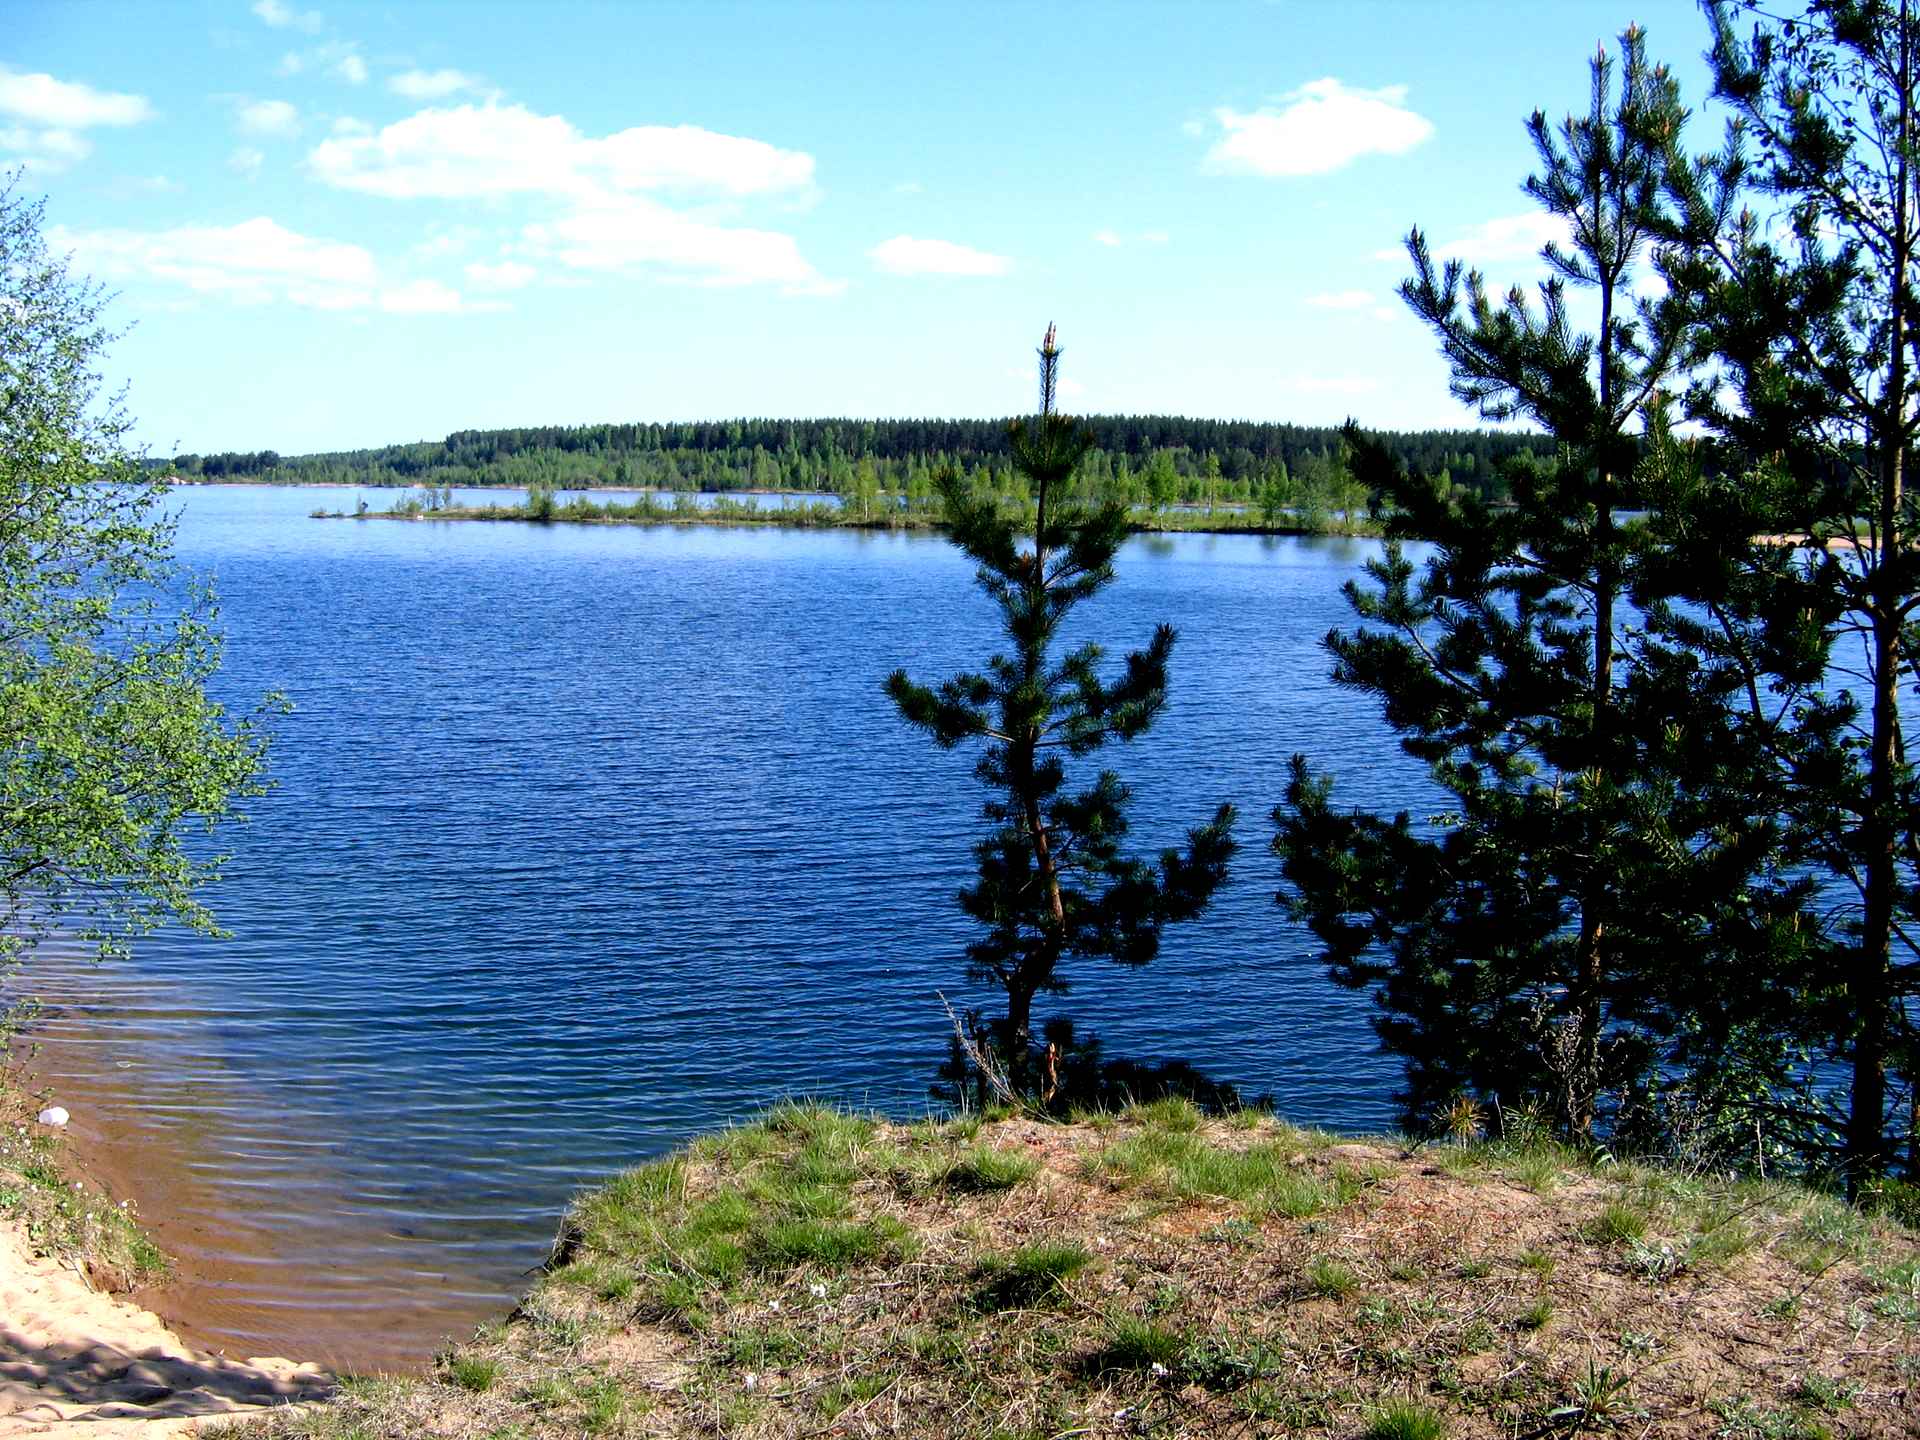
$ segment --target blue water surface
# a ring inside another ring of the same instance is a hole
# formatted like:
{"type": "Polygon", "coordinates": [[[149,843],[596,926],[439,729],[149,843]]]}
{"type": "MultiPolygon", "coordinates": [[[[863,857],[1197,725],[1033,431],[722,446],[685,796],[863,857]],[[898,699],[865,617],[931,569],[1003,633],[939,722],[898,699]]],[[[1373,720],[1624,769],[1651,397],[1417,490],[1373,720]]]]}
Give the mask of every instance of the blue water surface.
{"type": "MultiPolygon", "coordinates": [[[[898,721],[880,686],[897,665],[926,680],[979,664],[996,645],[992,611],[954,550],[938,537],[804,530],[316,520],[312,508],[352,509],[350,491],[211,487],[180,491],[179,556],[216,580],[228,642],[220,692],[237,706],[274,689],[294,702],[273,746],[274,789],[226,839],[234,858],[211,900],[231,938],[157,935],[127,964],[46,982],[82,999],[49,1022],[56,1063],[143,1077],[111,1093],[131,1124],[176,1136],[198,1196],[187,1266],[218,1272],[223,1239],[252,1226],[282,1270],[228,1274],[216,1330],[246,1352],[333,1353],[363,1364],[417,1357],[466,1314],[477,1320],[523,1286],[573,1189],[786,1094],[817,1094],[919,1115],[949,1030],[939,993],[960,1004],[991,1001],[962,978],[967,926],[953,904],[981,826],[971,752],[943,753],[898,721]],[[417,1305],[420,1319],[355,1350],[356,1316],[417,1305]]],[[[1320,639],[1348,616],[1339,588],[1374,548],[1362,541],[1182,536],[1134,540],[1073,638],[1138,646],[1162,619],[1179,628],[1169,709],[1148,737],[1104,756],[1135,789],[1135,839],[1144,850],[1175,843],[1224,799],[1240,806],[1242,850],[1231,881],[1205,918],[1169,931],[1161,958],[1143,972],[1084,965],[1057,1009],[1101,1034],[1111,1055],[1188,1059],[1303,1123],[1359,1130],[1390,1126],[1395,1067],[1377,1053],[1364,998],[1333,988],[1277,907],[1269,818],[1295,749],[1339,774],[1343,799],[1377,806],[1416,803],[1424,788],[1365,698],[1332,687],[1320,639]]]]}

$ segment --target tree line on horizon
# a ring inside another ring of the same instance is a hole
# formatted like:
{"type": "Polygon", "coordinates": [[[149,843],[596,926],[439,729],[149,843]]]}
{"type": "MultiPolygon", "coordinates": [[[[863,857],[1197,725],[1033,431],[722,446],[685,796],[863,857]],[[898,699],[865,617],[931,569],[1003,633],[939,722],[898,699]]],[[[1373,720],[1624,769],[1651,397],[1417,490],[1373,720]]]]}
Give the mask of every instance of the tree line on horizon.
{"type": "MultiPolygon", "coordinates": [[[[721,494],[756,490],[831,495],[858,502],[885,496],[922,508],[935,503],[937,473],[950,468],[968,473],[974,489],[1026,494],[1004,420],[747,420],[457,431],[444,440],[297,456],[272,451],[181,454],[151,464],[184,479],[289,484],[347,484],[374,487],[510,487],[538,490],[614,488],[721,494]]],[[[1094,441],[1072,480],[1082,498],[1114,498],[1131,508],[1197,505],[1356,512],[1372,498],[1355,485],[1342,427],[1159,416],[1091,416],[1079,420],[1094,441]]],[[[1538,433],[1462,429],[1379,433],[1378,439],[1406,463],[1496,503],[1504,499],[1508,464],[1517,456],[1548,457],[1554,442],[1538,433]]]]}

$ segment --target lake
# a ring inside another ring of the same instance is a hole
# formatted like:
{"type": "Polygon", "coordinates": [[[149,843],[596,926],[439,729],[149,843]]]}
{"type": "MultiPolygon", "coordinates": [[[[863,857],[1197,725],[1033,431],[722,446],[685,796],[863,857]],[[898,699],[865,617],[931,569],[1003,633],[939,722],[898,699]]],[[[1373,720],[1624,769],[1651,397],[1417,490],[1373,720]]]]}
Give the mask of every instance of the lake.
{"type": "MultiPolygon", "coordinates": [[[[939,537],[865,532],[316,520],[351,491],[211,487],[179,491],[181,560],[216,579],[229,646],[219,691],[237,703],[277,688],[297,707],[277,729],[273,790],[227,838],[231,871],[209,898],[232,937],[154,936],[130,962],[93,970],[54,953],[36,957],[29,979],[51,1002],[41,1067],[74,1112],[80,1146],[154,1221],[182,1276],[159,1302],[204,1343],[364,1367],[419,1364],[443,1338],[502,1310],[543,1256],[557,1216],[576,1187],[787,1095],[817,1095],[919,1116],[949,1034],[941,1000],[989,1002],[962,980],[966,926],[955,905],[980,827],[971,753],[942,753],[896,718],[880,684],[896,665],[925,680],[979,664],[994,646],[993,613],[963,560],[939,537]]],[[[1301,1122],[1357,1131],[1390,1126],[1396,1067],[1377,1052],[1364,998],[1333,987],[1277,907],[1269,819],[1295,749],[1336,772],[1349,803],[1417,804],[1425,782],[1392,746],[1370,700],[1333,688],[1319,640],[1348,616],[1338,589],[1375,547],[1367,541],[1186,535],[1135,539],[1074,637],[1138,646],[1162,619],[1179,628],[1168,711],[1148,737],[1104,755],[1135,788],[1134,836],[1142,851],[1173,843],[1225,798],[1240,805],[1242,851],[1230,882],[1204,919],[1173,929],[1150,969],[1081,966],[1059,1008],[1102,1036],[1109,1055],[1187,1059],[1301,1122]]]]}

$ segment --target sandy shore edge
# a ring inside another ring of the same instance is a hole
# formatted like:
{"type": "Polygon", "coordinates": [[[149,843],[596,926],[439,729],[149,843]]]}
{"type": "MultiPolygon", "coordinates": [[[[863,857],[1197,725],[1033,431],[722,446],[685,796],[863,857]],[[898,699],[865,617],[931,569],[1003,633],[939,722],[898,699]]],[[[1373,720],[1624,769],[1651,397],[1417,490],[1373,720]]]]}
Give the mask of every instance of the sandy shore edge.
{"type": "Polygon", "coordinates": [[[78,1267],[53,1256],[38,1255],[16,1223],[0,1220],[0,1437],[53,1435],[112,1440],[194,1434],[209,1422],[217,1423],[278,1406],[314,1403],[332,1393],[333,1378],[317,1366],[270,1356],[236,1361],[196,1351],[154,1314],[95,1288],[78,1267]]]}

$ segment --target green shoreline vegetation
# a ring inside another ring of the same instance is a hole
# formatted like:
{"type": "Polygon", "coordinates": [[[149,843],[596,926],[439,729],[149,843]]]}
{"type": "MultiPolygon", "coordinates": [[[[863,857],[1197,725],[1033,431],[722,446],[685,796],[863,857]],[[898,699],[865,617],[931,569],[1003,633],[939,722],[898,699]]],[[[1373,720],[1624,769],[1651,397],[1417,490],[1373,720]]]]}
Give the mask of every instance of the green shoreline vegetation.
{"type": "MultiPolygon", "coordinates": [[[[821,499],[805,500],[803,492],[643,492],[626,499],[595,499],[590,492],[564,496],[542,485],[516,504],[456,505],[451,486],[430,486],[401,493],[382,510],[362,497],[353,509],[313,509],[308,517],[317,520],[526,520],[572,524],[717,524],[721,526],[781,526],[798,530],[948,530],[948,510],[935,477],[935,491],[923,494],[881,490],[834,503],[821,499]],[[734,494],[781,495],[781,505],[762,505],[734,494]]],[[[1294,506],[1274,498],[1272,505],[1222,505],[1216,509],[1184,503],[1165,509],[1127,506],[1127,525],[1136,534],[1253,534],[1257,536],[1377,536],[1381,530],[1362,493],[1351,489],[1344,498],[1346,509],[1294,506]]],[[[995,501],[1008,517],[1032,519],[1035,499],[1019,482],[995,482],[976,476],[961,492],[995,501]]]]}
{"type": "Polygon", "coordinates": [[[35,1123],[34,1117],[50,1096],[30,1090],[16,1071],[17,1031],[25,1015],[0,1011],[0,1221],[16,1225],[33,1251],[65,1262],[97,1288],[118,1292],[166,1278],[171,1263],[141,1226],[129,1200],[115,1198],[77,1178],[67,1163],[61,1133],[35,1123]]]}
{"type": "MultiPolygon", "coordinates": [[[[596,500],[585,493],[564,498],[547,489],[533,491],[523,503],[456,506],[445,490],[430,488],[404,493],[383,510],[363,500],[352,510],[315,508],[309,518],[655,525],[760,526],[811,529],[936,532],[950,528],[938,496],[921,501],[883,491],[864,506],[820,502],[763,506],[719,493],[698,497],[686,491],[669,499],[644,493],[627,500],[596,500]]],[[[1130,531],[1143,534],[1244,534],[1274,536],[1363,536],[1383,533],[1358,500],[1351,511],[1170,510],[1154,511],[1136,508],[1127,512],[1130,531]]],[[[1010,517],[1031,512],[1031,502],[1004,502],[1010,517]]],[[[773,492],[792,499],[796,492],[773,492]]]]}

